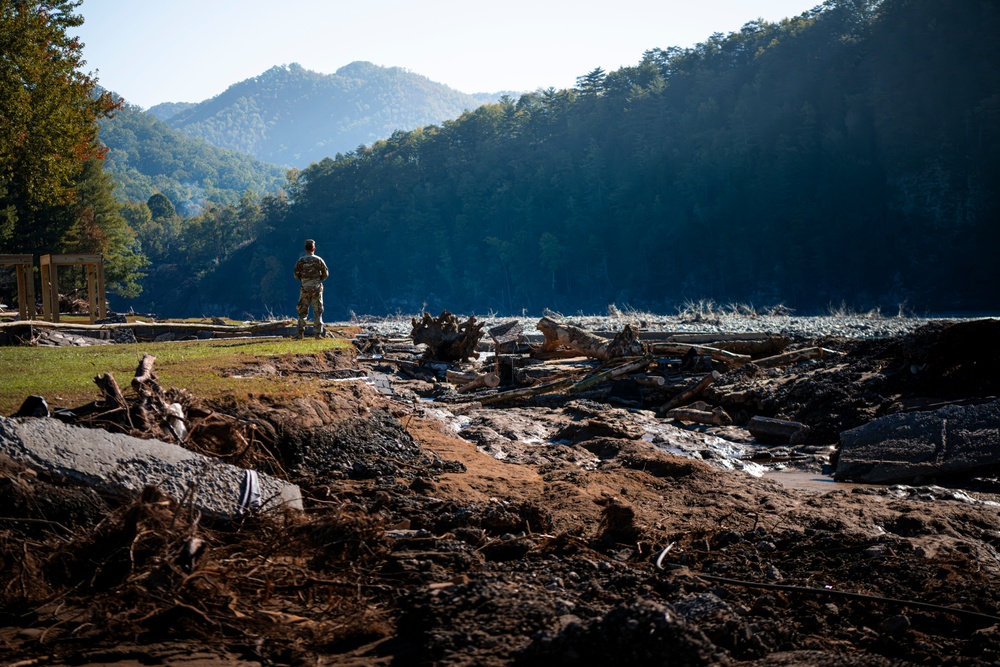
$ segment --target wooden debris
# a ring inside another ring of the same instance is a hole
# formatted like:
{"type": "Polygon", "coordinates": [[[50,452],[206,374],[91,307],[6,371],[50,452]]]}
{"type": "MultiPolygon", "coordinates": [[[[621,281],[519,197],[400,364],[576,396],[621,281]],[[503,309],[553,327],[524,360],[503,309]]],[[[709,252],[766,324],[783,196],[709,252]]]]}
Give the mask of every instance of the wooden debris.
{"type": "Polygon", "coordinates": [[[477,374],[473,379],[458,387],[458,393],[463,393],[481,388],[494,388],[500,385],[500,377],[495,373],[477,374]]]}
{"type": "Polygon", "coordinates": [[[842,353],[835,351],[820,347],[811,347],[792,351],[753,361],[754,364],[762,368],[771,368],[786,365],[792,365],[804,361],[812,359],[821,359],[830,356],[838,356],[842,353]]]}
{"type": "Polygon", "coordinates": [[[159,389],[155,376],[152,369],[156,359],[155,355],[145,354],[140,361],[131,383],[136,392],[141,394],[145,391],[155,390],[159,389]]]}
{"type": "Polygon", "coordinates": [[[483,334],[484,323],[477,322],[473,315],[464,324],[453,314],[443,310],[437,319],[425,312],[421,320],[411,319],[412,328],[411,337],[414,343],[427,345],[426,357],[442,361],[461,361],[478,357],[476,349],[483,334]]]}
{"type": "Polygon", "coordinates": [[[572,376],[551,382],[518,389],[511,390],[488,396],[478,400],[483,405],[491,405],[504,403],[530,397],[558,391],[572,385],[575,379],[572,376]]]}
{"type": "Polygon", "coordinates": [[[554,352],[559,345],[567,346],[586,356],[602,361],[606,361],[624,356],[637,356],[645,353],[642,345],[634,331],[628,325],[612,341],[575,326],[556,321],[550,317],[542,317],[535,327],[545,335],[545,341],[542,348],[543,352],[554,352]]]}
{"type": "Polygon", "coordinates": [[[733,366],[743,365],[751,361],[751,356],[731,352],[713,347],[701,345],[682,343],[667,343],[652,343],[648,347],[650,353],[661,355],[685,355],[693,351],[697,354],[704,356],[709,356],[714,360],[733,366]]]}
{"type": "Polygon", "coordinates": [[[101,390],[105,402],[112,408],[127,410],[127,405],[123,394],[116,380],[111,372],[99,375],[94,378],[94,381],[101,390]]]}
{"type": "Polygon", "coordinates": [[[568,393],[578,393],[587,390],[600,383],[631,373],[637,372],[649,366],[655,360],[651,355],[640,359],[589,377],[573,385],[569,388],[568,393]]]}
{"type": "Polygon", "coordinates": [[[804,442],[809,432],[809,427],[799,422],[758,416],[754,416],[747,425],[747,429],[758,442],[765,444],[800,444],[804,442]]]}
{"type": "Polygon", "coordinates": [[[714,371],[690,385],[680,393],[661,407],[659,412],[664,413],[686,403],[703,392],[717,380],[722,376],[718,371],[714,371]]]}
{"type": "Polygon", "coordinates": [[[655,388],[664,386],[665,382],[665,378],[663,376],[653,375],[644,375],[640,376],[633,378],[640,386],[647,387],[651,387],[655,388]]]}
{"type": "Polygon", "coordinates": [[[776,355],[783,352],[792,341],[788,336],[776,334],[766,337],[765,339],[722,341],[712,343],[711,346],[726,351],[753,357],[760,357],[776,355]]]}
{"type": "Polygon", "coordinates": [[[720,426],[730,425],[734,422],[722,407],[716,407],[712,411],[690,408],[676,408],[668,411],[665,416],[669,419],[675,419],[679,421],[699,423],[720,426]]]}

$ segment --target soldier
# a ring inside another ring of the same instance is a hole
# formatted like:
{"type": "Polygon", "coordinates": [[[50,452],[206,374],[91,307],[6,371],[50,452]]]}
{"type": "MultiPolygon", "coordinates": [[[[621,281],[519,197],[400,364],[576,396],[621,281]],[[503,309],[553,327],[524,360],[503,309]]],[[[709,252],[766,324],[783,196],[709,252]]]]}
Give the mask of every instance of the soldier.
{"type": "Polygon", "coordinates": [[[324,333],[322,321],[323,303],[323,287],[322,283],[329,275],[328,269],[323,259],[315,254],[315,241],[311,239],[305,241],[304,247],[306,254],[299,258],[294,269],[294,277],[300,281],[300,296],[297,306],[298,319],[297,328],[297,339],[304,338],[305,320],[311,304],[313,309],[314,319],[314,334],[317,339],[322,338],[324,333]]]}

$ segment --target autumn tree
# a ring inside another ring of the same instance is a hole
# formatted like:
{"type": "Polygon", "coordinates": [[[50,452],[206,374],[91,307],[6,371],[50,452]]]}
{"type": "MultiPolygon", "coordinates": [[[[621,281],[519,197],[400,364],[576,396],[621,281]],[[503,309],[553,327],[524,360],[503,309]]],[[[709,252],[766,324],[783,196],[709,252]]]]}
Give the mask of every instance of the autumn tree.
{"type": "Polygon", "coordinates": [[[73,223],[62,216],[56,221],[39,213],[52,207],[71,205],[77,197],[75,186],[88,160],[103,156],[97,139],[97,119],[112,113],[116,104],[108,94],[96,92],[96,80],[78,70],[84,65],[81,42],[67,31],[82,24],[82,17],[74,13],[81,0],[8,0],[0,4],[0,249],[25,252],[49,250],[39,244],[59,241],[73,223]]]}

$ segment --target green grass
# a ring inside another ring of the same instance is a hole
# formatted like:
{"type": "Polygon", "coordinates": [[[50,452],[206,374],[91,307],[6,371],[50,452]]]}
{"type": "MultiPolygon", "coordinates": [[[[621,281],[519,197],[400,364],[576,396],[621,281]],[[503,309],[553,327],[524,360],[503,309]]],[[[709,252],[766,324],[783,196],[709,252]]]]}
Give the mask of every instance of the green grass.
{"type": "Polygon", "coordinates": [[[0,414],[9,415],[16,411],[28,395],[41,395],[53,407],[75,407],[97,399],[101,395],[94,381],[96,375],[112,372],[126,396],[130,393],[129,385],[142,354],[156,355],[154,370],[164,388],[184,388],[202,398],[209,399],[241,393],[282,394],[295,393],[295,385],[307,380],[300,378],[270,377],[233,378],[222,371],[256,360],[291,355],[315,355],[329,350],[351,347],[345,339],[302,340],[280,339],[217,340],[80,347],[0,347],[0,414]]]}

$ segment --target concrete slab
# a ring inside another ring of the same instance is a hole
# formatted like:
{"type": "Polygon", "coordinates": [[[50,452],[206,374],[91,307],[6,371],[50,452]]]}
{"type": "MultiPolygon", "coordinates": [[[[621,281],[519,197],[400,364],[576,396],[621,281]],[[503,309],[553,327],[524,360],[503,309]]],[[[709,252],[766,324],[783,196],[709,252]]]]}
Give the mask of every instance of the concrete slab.
{"type": "Polygon", "coordinates": [[[239,515],[241,498],[252,499],[259,493],[260,509],[264,511],[286,508],[301,510],[303,506],[300,487],[270,476],[230,465],[195,453],[176,445],[154,440],[144,440],[125,435],[67,425],[53,418],[35,418],[13,419],[0,417],[0,452],[29,466],[113,493],[134,495],[147,485],[152,485],[180,501],[193,488],[193,505],[205,515],[217,518],[231,518],[239,515]]]}
{"type": "Polygon", "coordinates": [[[1000,467],[1000,400],[977,405],[951,405],[934,411],[902,413],[884,417],[862,426],[841,433],[841,447],[834,479],[873,483],[892,483],[919,482],[942,475],[963,474],[1000,467]]]}

